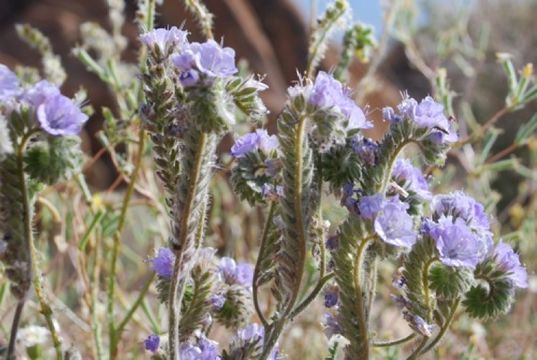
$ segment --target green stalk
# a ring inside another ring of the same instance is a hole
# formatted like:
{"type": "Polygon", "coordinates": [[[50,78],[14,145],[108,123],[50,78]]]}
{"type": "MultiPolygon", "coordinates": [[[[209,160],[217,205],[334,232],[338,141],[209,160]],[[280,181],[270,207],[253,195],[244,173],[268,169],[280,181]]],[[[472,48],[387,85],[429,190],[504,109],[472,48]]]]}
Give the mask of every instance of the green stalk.
{"type": "Polygon", "coordinates": [[[447,320],[440,330],[435,339],[420,352],[420,354],[423,354],[434,348],[436,345],[442,338],[450,326],[454,318],[454,316],[458,307],[460,303],[460,299],[458,299],[452,304],[450,314],[447,320]]]}
{"type": "Polygon", "coordinates": [[[271,202],[268,213],[265,223],[261,239],[259,254],[257,260],[255,267],[254,272],[252,287],[253,301],[256,312],[260,320],[265,328],[269,325],[265,318],[260,306],[258,298],[258,290],[257,281],[259,277],[261,262],[265,255],[264,252],[269,232],[275,212],[276,206],[274,202],[271,202]]]}
{"type": "Polygon", "coordinates": [[[121,240],[121,236],[126,220],[126,216],[130,201],[134,192],[134,189],[137,177],[141,167],[145,142],[145,131],[143,127],[140,126],[138,140],[138,148],[135,166],[130,178],[129,184],[125,194],[120,212],[117,228],[114,234],[111,261],[111,266],[108,284],[107,312],[110,347],[109,352],[110,358],[113,359],[117,358],[118,342],[118,338],[116,332],[114,311],[115,289],[117,267],[117,263],[120,250],[121,240]]]}
{"type": "MultiPolygon", "coordinates": [[[[56,359],[61,360],[63,357],[61,346],[61,340],[54,325],[53,312],[51,307],[43,292],[43,286],[37,260],[37,253],[34,242],[32,223],[32,206],[27,186],[26,177],[24,171],[24,152],[27,144],[34,132],[31,129],[22,139],[17,151],[17,161],[21,191],[23,195],[24,219],[24,234],[27,241],[27,249],[30,254],[31,264],[33,275],[32,283],[40,306],[40,311],[44,318],[51,335],[52,340],[56,355],[56,359]]],[[[21,313],[23,304],[19,304],[21,313]]]]}

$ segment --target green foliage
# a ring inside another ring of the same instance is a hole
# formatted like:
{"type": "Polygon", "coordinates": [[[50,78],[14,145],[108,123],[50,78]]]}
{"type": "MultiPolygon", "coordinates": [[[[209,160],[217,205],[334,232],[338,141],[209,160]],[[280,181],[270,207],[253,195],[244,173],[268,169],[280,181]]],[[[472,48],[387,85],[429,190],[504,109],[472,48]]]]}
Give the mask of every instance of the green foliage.
{"type": "Polygon", "coordinates": [[[281,215],[285,225],[284,234],[280,243],[280,250],[277,257],[278,263],[277,271],[278,279],[275,285],[283,296],[282,302],[278,305],[289,310],[297,296],[302,278],[303,268],[305,263],[307,238],[312,214],[314,210],[311,203],[314,197],[312,186],[314,173],[313,153],[311,149],[306,131],[306,123],[309,119],[304,97],[298,96],[289,101],[278,120],[278,137],[280,145],[280,158],[282,162],[282,174],[284,193],[281,203],[281,215]]]}
{"type": "Polygon", "coordinates": [[[347,70],[353,58],[356,57],[360,62],[365,63],[369,61],[371,49],[375,47],[376,44],[373,35],[373,29],[369,26],[359,23],[357,23],[345,31],[343,39],[343,47],[341,53],[340,60],[334,72],[334,77],[342,82],[347,76],[347,70]]]}
{"type": "Polygon", "coordinates": [[[496,263],[491,258],[477,267],[474,273],[475,278],[484,282],[472,287],[466,294],[463,303],[469,315],[476,318],[493,318],[508,312],[514,300],[514,295],[515,289],[512,281],[508,278],[506,273],[497,267],[496,263]]]}
{"type": "Polygon", "coordinates": [[[253,311],[251,304],[252,304],[252,300],[250,290],[240,285],[230,285],[225,291],[224,295],[226,300],[223,307],[215,313],[215,318],[226,327],[233,329],[237,329],[244,326],[248,323],[253,311]]]}
{"type": "Polygon", "coordinates": [[[239,110],[250,118],[250,119],[255,121],[263,119],[269,112],[258,95],[260,89],[259,85],[255,86],[257,82],[252,76],[244,80],[239,77],[235,77],[226,84],[226,90],[229,95],[233,97],[233,101],[235,105],[239,110]]]}
{"type": "Polygon", "coordinates": [[[267,172],[267,157],[260,151],[253,151],[246,154],[237,160],[237,165],[233,168],[230,180],[234,190],[237,193],[241,200],[246,200],[252,205],[265,203],[262,192],[263,185],[276,184],[278,179],[267,172]]]}
{"type": "Polygon", "coordinates": [[[332,190],[338,192],[346,183],[359,183],[361,180],[364,165],[357,154],[353,150],[350,143],[351,139],[347,139],[346,145],[332,148],[329,152],[322,154],[322,158],[323,180],[329,182],[332,190]]]}
{"type": "Polygon", "coordinates": [[[54,184],[61,180],[68,180],[75,174],[81,171],[81,168],[83,155],[80,148],[80,137],[55,137],[47,136],[44,140],[31,145],[28,149],[25,155],[25,170],[32,179],[50,185],[54,184]]]}
{"type": "Polygon", "coordinates": [[[441,299],[450,300],[456,299],[463,295],[470,287],[474,282],[472,271],[462,268],[454,268],[445,266],[441,264],[436,264],[431,267],[429,275],[430,284],[430,288],[435,291],[436,295],[441,299]]]}

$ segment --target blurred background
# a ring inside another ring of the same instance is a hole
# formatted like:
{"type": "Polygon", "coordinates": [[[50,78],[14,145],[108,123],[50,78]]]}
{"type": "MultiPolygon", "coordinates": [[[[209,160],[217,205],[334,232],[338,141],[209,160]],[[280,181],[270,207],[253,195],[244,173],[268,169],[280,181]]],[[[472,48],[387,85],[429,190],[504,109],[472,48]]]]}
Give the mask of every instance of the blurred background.
{"type": "MultiPolygon", "coordinates": [[[[353,20],[373,25],[378,45],[370,62],[354,60],[350,68],[349,85],[363,85],[355,90],[360,102],[376,125],[368,135],[376,139],[382,136],[385,127],[381,120],[381,107],[397,105],[404,90],[417,99],[431,94],[438,69],[445,68],[454,96],[454,115],[458,119],[462,133],[469,133],[472,123],[483,124],[505,104],[507,79],[496,59],[496,52],[510,53],[517,70],[527,63],[537,63],[537,33],[535,25],[537,14],[537,0],[386,1],[352,0],[353,20]]],[[[535,172],[537,141],[534,135],[526,145],[509,150],[502,158],[517,157],[531,175],[512,168],[501,169],[486,179],[488,185],[483,187],[482,174],[458,156],[450,157],[443,179],[434,182],[439,190],[449,182],[451,189],[467,188],[496,214],[497,228],[504,234],[520,234],[515,240],[530,273],[530,289],[521,294],[511,315],[482,325],[470,319],[462,319],[434,356],[441,359],[537,359],[537,237],[535,221],[537,209],[535,172]]],[[[263,99],[271,112],[267,126],[273,133],[277,114],[283,107],[286,89],[306,67],[309,32],[317,17],[326,7],[327,0],[205,0],[206,5],[215,15],[215,36],[237,51],[237,58],[244,59],[253,72],[265,75],[270,89],[263,94],[263,99]]],[[[92,21],[109,30],[108,7],[105,0],[0,0],[0,62],[12,68],[17,64],[39,66],[40,56],[17,37],[14,27],[16,23],[30,23],[50,38],[54,50],[62,59],[69,77],[62,90],[71,95],[83,86],[95,111],[84,132],[84,148],[89,158],[99,154],[102,146],[94,135],[103,125],[102,106],[114,107],[108,88],[72,55],[71,49],[82,42],[80,28],[84,22],[92,21]]],[[[215,200],[211,223],[212,239],[223,253],[233,253],[250,260],[256,245],[256,209],[237,207],[236,200],[226,197],[225,187],[215,183],[215,200]],[[254,214],[245,221],[241,220],[244,211],[254,214]],[[224,220],[219,215],[229,210],[230,217],[224,220]],[[237,221],[242,230],[232,230],[237,221]]],[[[320,302],[299,319],[284,341],[283,347],[292,359],[321,359],[320,350],[326,347],[319,320],[323,312],[320,302]]],[[[519,111],[505,115],[496,125],[499,136],[490,153],[497,155],[512,144],[518,128],[537,112],[535,101],[519,111]]],[[[85,174],[92,189],[108,190],[118,177],[112,159],[102,151],[85,174]]],[[[165,0],[159,11],[158,26],[185,24],[194,39],[201,39],[194,25],[178,0],[165,0]]],[[[136,1],[126,0],[127,21],[121,32],[130,42],[121,56],[124,62],[135,62],[138,45],[135,23],[136,1]]],[[[395,310],[380,305],[377,327],[382,336],[404,334],[404,324],[395,310]]],[[[333,34],[332,44],[321,66],[328,71],[337,64],[343,32],[333,34]]],[[[221,145],[220,153],[226,153],[231,143],[230,138],[221,145]]],[[[398,358],[396,354],[384,354],[382,358],[398,358]]],[[[388,299],[388,293],[379,295],[380,301],[388,299]]],[[[481,151],[479,145],[471,151],[481,151]]]]}

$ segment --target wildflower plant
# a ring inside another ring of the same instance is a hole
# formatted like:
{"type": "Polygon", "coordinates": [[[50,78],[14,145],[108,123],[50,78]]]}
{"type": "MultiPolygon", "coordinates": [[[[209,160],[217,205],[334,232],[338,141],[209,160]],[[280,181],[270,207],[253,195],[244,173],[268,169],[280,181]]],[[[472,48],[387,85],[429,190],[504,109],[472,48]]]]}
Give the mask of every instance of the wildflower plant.
{"type": "MultiPolygon", "coordinates": [[[[47,38],[30,26],[19,26],[19,34],[43,56],[43,80],[28,69],[14,71],[0,64],[0,259],[17,303],[7,353],[8,359],[14,358],[18,327],[33,285],[58,359],[69,358],[79,350],[66,348],[58,329],[39,268],[39,251],[35,243],[34,206],[39,201],[54,209],[39,193],[48,186],[74,178],[85,201],[85,228],[76,252],[88,258],[90,292],[85,297],[95,359],[122,359],[121,339],[140,308],[151,323],[139,345],[155,359],[260,360],[286,358],[279,342],[294,320],[319,298],[327,313],[319,320],[329,341],[328,358],[370,359],[374,348],[389,348],[413,342],[407,359],[417,359],[438,345],[460,313],[483,320],[506,314],[514,303],[516,290],[528,287],[528,275],[518,252],[501,236],[485,206],[462,189],[438,194],[428,173],[445,165],[447,154],[473,140],[460,135],[444,73],[439,73],[435,96],[415,99],[405,92],[396,108],[384,107],[382,115],[389,128],[379,140],[368,137],[373,124],[369,110],[356,103],[365,87],[352,89],[345,84],[352,57],[367,62],[375,45],[371,28],[361,24],[347,25],[350,6],[346,0],[335,0],[320,18],[310,40],[307,68],[287,90],[284,108],[277,116],[277,133],[271,134],[261,124],[269,113],[260,96],[268,87],[261,77],[239,71],[235,51],[213,35],[213,16],[199,0],[185,0],[184,4],[200,26],[204,41],[193,42],[187,27],[155,28],[156,0],[140,0],[137,16],[140,45],[137,64],[124,62],[120,56],[127,43],[122,34],[124,2],[109,0],[111,32],[92,22],[81,25],[84,38],[73,54],[106,84],[113,95],[115,109],[101,108],[105,128],[97,135],[126,185],[119,206],[103,205],[100,196],[91,193],[83,177],[79,135],[92,110],[84,105],[83,91],[69,98],[60,89],[65,73],[47,38]],[[252,130],[236,137],[230,149],[230,187],[240,201],[266,209],[255,264],[221,255],[209,240],[212,180],[221,167],[217,148],[226,134],[234,135],[245,122],[252,130]],[[146,257],[144,286],[128,306],[118,307],[119,286],[123,237],[135,194],[147,200],[163,222],[158,227],[165,244],[154,245],[143,233],[143,242],[153,249],[146,257]],[[411,331],[403,338],[385,341],[377,338],[371,311],[381,284],[411,331]],[[319,69],[331,33],[339,26],[345,31],[341,60],[332,72],[319,69]],[[379,264],[397,264],[400,268],[391,287],[380,281],[379,264]],[[212,338],[212,327],[222,327],[232,336],[225,350],[212,338]],[[344,216],[332,224],[325,204],[335,198],[344,216]],[[163,329],[147,301],[154,291],[165,320],[163,329]],[[101,318],[106,320],[108,340],[104,342],[101,318]],[[105,310],[100,309],[100,295],[106,295],[105,310]],[[103,270],[107,284],[100,284],[103,270]]],[[[528,66],[518,78],[508,57],[501,55],[499,59],[510,79],[505,111],[514,111],[535,99],[535,85],[528,66]]],[[[516,144],[526,144],[537,126],[535,117],[518,131],[516,144]]]]}

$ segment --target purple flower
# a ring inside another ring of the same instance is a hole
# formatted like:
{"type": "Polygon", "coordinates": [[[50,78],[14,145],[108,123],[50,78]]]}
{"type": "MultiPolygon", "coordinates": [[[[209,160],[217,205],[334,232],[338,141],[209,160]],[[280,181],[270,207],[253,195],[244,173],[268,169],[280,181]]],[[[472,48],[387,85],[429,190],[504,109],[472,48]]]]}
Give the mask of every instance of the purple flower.
{"type": "Polygon", "coordinates": [[[225,78],[233,75],[238,71],[235,65],[235,51],[228,47],[222,48],[215,40],[209,40],[203,43],[192,43],[180,49],[180,51],[172,56],[172,62],[181,73],[180,78],[184,87],[196,85],[201,75],[210,81],[215,78],[225,78]],[[182,75],[187,72],[189,75],[182,75]]]}
{"type": "Polygon", "coordinates": [[[410,119],[420,128],[426,128],[431,130],[430,140],[436,143],[452,143],[457,141],[458,139],[453,123],[444,114],[444,106],[435,101],[432,97],[428,96],[419,103],[414,99],[407,95],[397,107],[400,114],[397,114],[390,108],[383,109],[383,117],[388,121],[395,123],[399,122],[404,118],[410,119]]]}
{"type": "Polygon", "coordinates": [[[241,329],[237,332],[237,336],[241,341],[246,343],[256,341],[263,338],[264,336],[264,329],[263,327],[259,325],[254,323],[247,326],[241,329]]]}
{"type": "Polygon", "coordinates": [[[84,123],[88,120],[88,116],[81,111],[78,105],[68,98],[62,95],[57,87],[44,80],[37,83],[31,88],[23,94],[23,100],[35,108],[37,119],[42,129],[48,133],[56,136],[75,135],[79,134],[84,123]]]}
{"type": "Polygon", "coordinates": [[[140,39],[142,43],[149,47],[153,47],[158,46],[161,52],[168,53],[171,49],[176,47],[180,48],[187,43],[187,39],[188,33],[174,26],[169,29],[162,28],[158,28],[140,35],[140,39]]]}
{"type": "Polygon", "coordinates": [[[508,278],[512,281],[515,286],[519,288],[528,288],[528,277],[527,272],[523,265],[522,265],[518,254],[514,252],[511,246],[500,241],[496,246],[494,250],[494,257],[495,261],[500,269],[508,274],[508,278]]]}
{"type": "Polygon", "coordinates": [[[482,244],[479,238],[475,235],[461,218],[454,219],[450,217],[441,217],[437,223],[432,225],[429,234],[436,242],[436,247],[440,255],[441,262],[449,266],[458,267],[468,267],[474,269],[479,262],[483,260],[482,244]]]}
{"type": "Polygon", "coordinates": [[[232,258],[227,257],[223,257],[220,261],[219,270],[224,282],[230,285],[236,284],[241,285],[246,287],[250,287],[252,283],[253,279],[253,267],[251,264],[243,262],[237,264],[232,258]]]}
{"type": "Polygon", "coordinates": [[[317,76],[310,92],[308,101],[319,108],[329,111],[334,111],[343,115],[348,119],[348,123],[347,130],[358,129],[363,129],[372,127],[372,125],[366,118],[364,113],[360,107],[358,107],[352,98],[349,89],[344,86],[330,74],[320,71],[317,76]]]}
{"type": "Polygon", "coordinates": [[[406,159],[398,158],[395,164],[392,172],[392,176],[397,182],[401,182],[404,188],[414,193],[422,200],[428,200],[432,197],[427,181],[422,173],[418,168],[414,167],[410,161],[406,159]]]}
{"type": "Polygon", "coordinates": [[[363,196],[360,200],[358,207],[361,216],[366,219],[370,220],[374,218],[381,209],[383,205],[384,200],[385,200],[382,194],[375,194],[368,196],[363,196]]]}
{"type": "Polygon", "coordinates": [[[147,351],[156,352],[158,351],[160,342],[160,337],[156,335],[149,335],[144,341],[144,346],[147,351]]]}
{"type": "Polygon", "coordinates": [[[88,120],[88,116],[81,111],[78,105],[77,105],[70,99],[62,95],[58,95],[48,99],[37,108],[37,118],[41,126],[41,128],[51,135],[59,136],[74,135],[78,135],[80,132],[84,123],[88,120]]]}
{"type": "Polygon", "coordinates": [[[332,286],[330,287],[324,291],[324,306],[327,308],[331,308],[337,305],[338,301],[339,294],[339,290],[337,286],[332,286]]]}
{"type": "Polygon", "coordinates": [[[21,90],[17,76],[6,66],[0,63],[0,104],[7,102],[21,94],[21,90]]]}
{"type": "Polygon", "coordinates": [[[216,360],[221,358],[218,354],[218,343],[207,338],[203,334],[199,334],[197,339],[196,344],[186,343],[181,344],[180,351],[180,358],[183,360],[216,360]]]}
{"type": "Polygon", "coordinates": [[[381,209],[377,214],[374,221],[374,229],[378,236],[385,242],[394,246],[410,248],[416,241],[417,234],[414,230],[413,218],[406,212],[406,206],[398,200],[389,200],[384,202],[381,209]]]}
{"type": "Polygon", "coordinates": [[[261,191],[263,197],[270,200],[275,201],[282,197],[283,195],[283,187],[279,185],[275,186],[271,184],[263,184],[261,191]]]}
{"type": "Polygon", "coordinates": [[[483,257],[490,253],[493,245],[492,234],[490,230],[490,220],[484,210],[484,206],[471,197],[462,192],[455,192],[445,195],[438,195],[434,196],[431,205],[433,213],[433,221],[443,216],[448,217],[450,216],[454,219],[461,218],[477,236],[481,243],[479,256],[483,257]]]}
{"type": "Polygon", "coordinates": [[[376,142],[368,138],[360,136],[356,136],[351,140],[351,145],[354,152],[367,164],[372,166],[376,164],[377,154],[379,146],[376,142]]]}
{"type": "Polygon", "coordinates": [[[337,315],[336,316],[329,312],[328,312],[323,315],[323,319],[322,323],[324,328],[324,332],[327,338],[329,339],[336,335],[341,335],[343,330],[342,329],[339,320],[338,321],[339,314],[337,315]]]}
{"type": "Polygon", "coordinates": [[[249,153],[256,150],[260,150],[267,155],[269,153],[278,147],[278,138],[274,135],[269,135],[265,129],[258,129],[254,132],[248,133],[237,139],[235,143],[231,149],[231,154],[236,158],[240,158],[249,153]]]}
{"type": "Polygon", "coordinates": [[[170,278],[173,274],[173,268],[175,260],[175,256],[172,251],[168,248],[159,248],[157,255],[152,260],[151,258],[152,269],[157,275],[166,278],[170,278]]]}
{"type": "Polygon", "coordinates": [[[213,309],[213,310],[217,311],[222,309],[225,303],[226,299],[226,298],[224,295],[220,294],[216,294],[212,296],[211,296],[209,300],[210,303],[213,309]]]}
{"type": "Polygon", "coordinates": [[[328,238],[325,243],[326,248],[330,251],[333,251],[337,249],[339,245],[339,235],[335,235],[328,238]]]}

